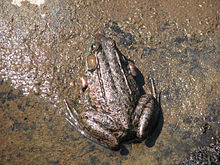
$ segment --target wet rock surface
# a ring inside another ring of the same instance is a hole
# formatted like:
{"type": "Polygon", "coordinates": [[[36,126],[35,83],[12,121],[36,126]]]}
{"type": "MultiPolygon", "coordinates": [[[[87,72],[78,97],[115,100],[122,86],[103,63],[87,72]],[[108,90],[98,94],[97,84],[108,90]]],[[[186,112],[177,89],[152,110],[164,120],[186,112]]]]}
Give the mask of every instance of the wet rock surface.
{"type": "Polygon", "coordinates": [[[20,163],[31,164],[127,164],[185,164],[207,163],[219,163],[219,148],[220,76],[220,68],[219,13],[220,5],[219,1],[159,1],[155,2],[141,1],[122,1],[118,2],[98,1],[48,1],[39,5],[24,1],[20,5],[16,5],[16,1],[0,1],[0,8],[0,104],[1,132],[0,139],[1,143],[0,150],[1,164],[16,164],[20,163]],[[161,92],[161,100],[162,114],[159,133],[149,141],[138,144],[124,144],[124,149],[118,152],[114,152],[98,145],[81,136],[64,118],[65,109],[63,98],[80,102],[81,93],[78,77],[84,74],[84,60],[83,56],[91,39],[98,31],[115,40],[120,51],[127,57],[133,60],[145,79],[145,83],[148,84],[148,77],[153,77],[158,92],[161,92]]]}
{"type": "Polygon", "coordinates": [[[220,149],[219,138],[213,137],[212,141],[209,145],[201,147],[198,148],[195,152],[191,153],[189,158],[181,162],[180,165],[198,164],[217,164],[215,165],[219,164],[220,160],[219,156],[220,152],[220,149]]]}

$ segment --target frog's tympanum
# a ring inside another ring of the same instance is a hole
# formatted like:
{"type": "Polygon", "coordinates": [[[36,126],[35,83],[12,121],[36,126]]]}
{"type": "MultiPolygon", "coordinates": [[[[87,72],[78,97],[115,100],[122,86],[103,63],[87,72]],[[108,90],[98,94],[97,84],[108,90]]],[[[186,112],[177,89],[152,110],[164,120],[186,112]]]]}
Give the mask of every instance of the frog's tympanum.
{"type": "MultiPolygon", "coordinates": [[[[86,75],[80,78],[82,89],[84,93],[84,108],[80,111],[73,108],[71,109],[68,103],[64,99],[70,116],[67,119],[73,126],[85,136],[111,149],[118,149],[121,142],[133,139],[143,140],[150,137],[150,133],[156,122],[158,117],[158,113],[156,113],[155,102],[155,94],[145,94],[141,95],[137,84],[135,80],[137,70],[133,62],[129,61],[126,57],[121,54],[116,47],[115,41],[100,34],[95,36],[90,45],[86,57],[86,75]]],[[[153,89],[153,82],[152,87],[153,89]]]]}

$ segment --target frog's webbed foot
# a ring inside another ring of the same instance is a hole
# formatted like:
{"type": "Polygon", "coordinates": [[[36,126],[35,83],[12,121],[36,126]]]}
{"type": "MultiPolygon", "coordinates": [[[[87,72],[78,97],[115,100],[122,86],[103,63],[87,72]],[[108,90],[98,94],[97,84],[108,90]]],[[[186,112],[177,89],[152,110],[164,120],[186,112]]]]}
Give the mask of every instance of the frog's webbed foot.
{"type": "Polygon", "coordinates": [[[88,135],[90,135],[90,139],[92,139],[99,142],[103,145],[108,147],[112,149],[118,149],[119,147],[119,142],[117,137],[120,136],[121,132],[117,132],[117,127],[118,126],[114,125],[114,121],[112,121],[110,117],[100,112],[86,111],[88,112],[83,112],[81,115],[81,121],[80,121],[84,127],[85,128],[83,128],[88,135]]]}
{"type": "Polygon", "coordinates": [[[150,136],[152,132],[152,130],[156,124],[158,117],[158,115],[157,110],[155,106],[155,102],[157,98],[156,92],[154,86],[152,78],[151,80],[152,90],[152,94],[146,94],[142,95],[135,110],[133,125],[135,125],[138,127],[137,132],[137,137],[142,140],[150,136]]]}

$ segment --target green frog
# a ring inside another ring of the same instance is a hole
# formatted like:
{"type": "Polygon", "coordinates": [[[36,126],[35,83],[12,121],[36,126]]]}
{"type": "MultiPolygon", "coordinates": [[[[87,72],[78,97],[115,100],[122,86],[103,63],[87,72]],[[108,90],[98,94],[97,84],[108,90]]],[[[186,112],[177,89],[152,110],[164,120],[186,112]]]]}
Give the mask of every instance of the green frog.
{"type": "Polygon", "coordinates": [[[81,86],[84,93],[84,108],[80,111],[70,107],[66,100],[64,100],[69,114],[66,119],[82,134],[92,140],[102,145],[112,149],[118,149],[122,142],[134,138],[140,140],[146,139],[148,137],[158,118],[158,114],[155,107],[156,95],[154,91],[154,87],[152,82],[153,94],[145,94],[141,95],[135,78],[137,75],[137,69],[132,61],[128,59],[120,53],[116,46],[115,41],[110,38],[108,38],[101,34],[97,34],[93,39],[88,48],[88,51],[86,55],[86,75],[80,78],[81,86]]]}

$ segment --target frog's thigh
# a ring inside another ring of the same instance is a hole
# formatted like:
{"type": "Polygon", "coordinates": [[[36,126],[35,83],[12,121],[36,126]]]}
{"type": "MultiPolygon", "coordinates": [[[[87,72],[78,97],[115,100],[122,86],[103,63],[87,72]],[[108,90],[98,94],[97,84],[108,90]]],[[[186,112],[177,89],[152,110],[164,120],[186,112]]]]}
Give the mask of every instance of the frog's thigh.
{"type": "Polygon", "coordinates": [[[136,108],[136,115],[134,119],[135,122],[138,122],[138,126],[137,135],[141,139],[146,137],[148,132],[149,132],[149,128],[151,119],[153,117],[154,105],[154,101],[153,96],[149,94],[144,94],[139,100],[138,104],[136,108]]]}
{"type": "Polygon", "coordinates": [[[101,143],[111,148],[114,148],[118,146],[118,141],[116,137],[104,126],[111,125],[111,122],[108,116],[100,112],[96,112],[88,111],[86,112],[81,113],[81,123],[84,127],[85,131],[95,140],[97,140],[101,143]]]}

